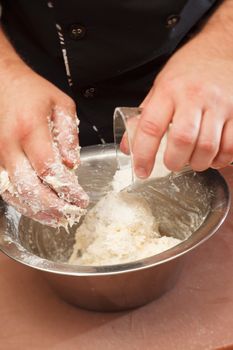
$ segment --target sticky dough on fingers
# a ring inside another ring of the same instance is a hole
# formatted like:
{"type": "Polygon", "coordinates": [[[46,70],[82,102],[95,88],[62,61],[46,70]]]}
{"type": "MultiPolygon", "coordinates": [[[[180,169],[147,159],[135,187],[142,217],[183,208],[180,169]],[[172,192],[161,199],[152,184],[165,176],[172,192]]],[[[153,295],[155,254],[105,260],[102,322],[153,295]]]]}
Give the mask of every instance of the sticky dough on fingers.
{"type": "MultiPolygon", "coordinates": [[[[10,180],[8,176],[8,187],[5,187],[5,191],[3,191],[2,196],[5,201],[16,208],[20,213],[44,224],[47,224],[54,227],[61,226],[67,227],[72,226],[75,222],[79,222],[80,218],[84,215],[86,211],[74,205],[70,204],[59,198],[57,196],[50,188],[41,183],[40,179],[37,176],[26,157],[22,154],[17,156],[17,161],[15,167],[12,167],[10,173],[10,180]]],[[[7,173],[1,172],[5,179],[7,173]]]]}
{"type": "Polygon", "coordinates": [[[63,199],[69,203],[74,204],[83,208],[87,207],[88,203],[89,203],[89,199],[87,195],[79,184],[76,175],[71,171],[65,167],[59,162],[54,162],[49,168],[41,177],[44,183],[48,185],[58,194],[59,198],[63,199]]]}
{"type": "Polygon", "coordinates": [[[10,181],[8,173],[5,169],[0,166],[0,195],[3,195],[6,191],[13,194],[14,193],[14,189],[12,183],[10,181]]]}
{"type": "Polygon", "coordinates": [[[77,176],[67,167],[63,164],[60,152],[59,153],[58,143],[55,142],[53,133],[53,129],[49,122],[50,119],[48,117],[48,123],[40,123],[38,127],[33,129],[24,141],[22,147],[24,153],[38,177],[43,181],[43,183],[53,189],[59,197],[72,204],[79,206],[83,208],[87,207],[89,200],[88,196],[79,184],[77,176]]]}
{"type": "MultiPolygon", "coordinates": [[[[33,217],[33,213],[30,207],[24,203],[21,202],[20,197],[17,193],[16,190],[11,182],[7,171],[1,167],[0,168],[0,193],[3,199],[9,204],[13,206],[21,213],[27,216],[33,217]]],[[[35,216],[38,216],[39,212],[38,214],[35,216]]]]}
{"type": "Polygon", "coordinates": [[[49,124],[51,133],[54,141],[60,153],[63,163],[70,168],[77,168],[80,161],[80,150],[78,136],[79,131],[78,124],[79,126],[79,121],[75,112],[68,112],[63,108],[55,106],[50,119],[49,120],[49,124]]]}

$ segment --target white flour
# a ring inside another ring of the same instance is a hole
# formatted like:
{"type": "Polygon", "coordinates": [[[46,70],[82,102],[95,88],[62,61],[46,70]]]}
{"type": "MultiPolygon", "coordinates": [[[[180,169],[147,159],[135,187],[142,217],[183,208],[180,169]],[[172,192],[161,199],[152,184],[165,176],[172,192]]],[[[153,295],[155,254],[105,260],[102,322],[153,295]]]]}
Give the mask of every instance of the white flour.
{"type": "MultiPolygon", "coordinates": [[[[162,139],[156,157],[155,163],[153,169],[149,178],[156,178],[163,177],[169,174],[170,172],[166,167],[164,164],[163,160],[163,156],[165,151],[166,145],[167,135],[165,135],[162,139]]],[[[120,191],[124,188],[128,186],[132,183],[132,172],[129,164],[128,166],[124,167],[123,167],[119,170],[116,171],[112,184],[113,189],[116,193],[120,191]]],[[[137,179],[137,181],[141,181],[139,180],[137,179]]]]}
{"type": "Polygon", "coordinates": [[[68,168],[63,164],[61,155],[59,149],[59,144],[64,144],[65,139],[67,148],[63,147],[63,154],[65,148],[66,158],[70,160],[77,168],[79,160],[79,146],[73,147],[75,139],[76,127],[78,133],[78,120],[74,123],[75,118],[64,112],[61,108],[55,107],[56,119],[59,118],[60,122],[60,126],[59,130],[56,128],[57,122],[51,120],[51,116],[47,116],[48,125],[53,143],[54,159],[48,159],[44,166],[46,171],[39,177],[26,157],[21,161],[17,163],[11,179],[10,180],[7,171],[0,169],[0,193],[4,200],[17,209],[23,215],[30,217],[39,222],[55,227],[64,226],[66,229],[79,221],[86,212],[83,208],[87,206],[89,199],[87,195],[79,184],[77,177],[72,170],[68,168]]]}
{"type": "Polygon", "coordinates": [[[149,206],[146,201],[135,194],[124,192],[118,193],[112,192],[103,198],[89,211],[80,227],[76,231],[76,241],[73,253],[69,260],[70,264],[89,265],[108,265],[126,262],[133,261],[159,253],[181,242],[180,240],[170,237],[161,237],[159,233],[157,220],[153,217],[149,206]]]}
{"type": "MultiPolygon", "coordinates": [[[[170,237],[160,235],[159,230],[159,223],[153,215],[147,201],[139,195],[126,192],[118,192],[123,188],[131,184],[131,168],[125,168],[116,172],[112,183],[113,191],[108,194],[104,197],[88,212],[83,221],[76,231],[76,241],[73,252],[68,263],[82,265],[110,265],[134,261],[160,253],[180,243],[181,240],[170,237]]],[[[169,171],[161,164],[157,161],[153,173],[160,177],[167,175],[169,171]]],[[[157,157],[158,160],[162,161],[162,157],[157,157]]]]}
{"type": "Polygon", "coordinates": [[[15,192],[14,191],[13,185],[11,184],[7,171],[3,170],[1,171],[0,172],[0,194],[4,193],[5,191],[9,191],[11,193],[15,192]]]}

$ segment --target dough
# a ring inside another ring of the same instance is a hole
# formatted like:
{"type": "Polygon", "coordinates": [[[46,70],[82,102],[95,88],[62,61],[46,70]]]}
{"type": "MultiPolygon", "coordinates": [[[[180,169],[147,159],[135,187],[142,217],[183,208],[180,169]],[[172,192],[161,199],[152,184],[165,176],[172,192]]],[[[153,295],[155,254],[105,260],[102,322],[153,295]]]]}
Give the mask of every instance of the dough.
{"type": "MultiPolygon", "coordinates": [[[[171,237],[161,236],[159,232],[159,223],[153,215],[147,201],[138,194],[126,192],[119,192],[124,188],[131,184],[132,179],[130,166],[116,171],[112,184],[113,190],[100,200],[86,215],[82,223],[78,228],[76,234],[76,241],[73,252],[68,263],[80,265],[95,265],[95,266],[116,264],[134,261],[160,253],[180,243],[181,240],[171,237]]],[[[170,171],[163,165],[163,155],[166,143],[165,138],[160,147],[155,165],[151,177],[157,177],[166,176],[170,171]]]]}
{"type": "Polygon", "coordinates": [[[138,195],[126,192],[117,193],[111,192],[100,200],[87,214],[83,222],[77,230],[76,235],[76,241],[73,253],[68,263],[82,265],[97,265],[95,266],[123,263],[140,259],[156,254],[168,249],[181,242],[181,240],[170,237],[163,237],[159,234],[158,223],[153,216],[150,208],[146,201],[138,195]]]}

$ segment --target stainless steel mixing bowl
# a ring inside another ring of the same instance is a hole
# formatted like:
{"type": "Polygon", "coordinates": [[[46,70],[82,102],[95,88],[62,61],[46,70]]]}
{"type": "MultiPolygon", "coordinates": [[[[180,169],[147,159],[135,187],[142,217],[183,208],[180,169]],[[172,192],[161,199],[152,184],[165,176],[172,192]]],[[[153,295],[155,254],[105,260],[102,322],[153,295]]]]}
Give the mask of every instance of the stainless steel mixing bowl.
{"type": "MultiPolygon", "coordinates": [[[[87,309],[103,311],[116,311],[138,307],[149,302],[158,297],[174,285],[182,265],[184,256],[208,238],[213,235],[226,217],[230,203],[228,187],[219,172],[210,170],[200,173],[188,172],[184,174],[159,179],[149,184],[144,190],[146,197],[152,196],[153,211],[160,219],[160,228],[161,232],[177,237],[182,238],[189,236],[183,243],[160,254],[131,263],[108,266],[77,266],[66,264],[67,260],[71,254],[74,241],[75,227],[68,233],[63,229],[52,229],[41,225],[20,215],[11,207],[1,202],[0,211],[0,249],[7,255],[21,263],[41,271],[58,294],[67,301],[71,303],[87,309]]],[[[110,184],[116,168],[115,150],[113,145],[88,147],[82,150],[82,164],[79,170],[79,181],[90,195],[93,204],[111,188],[110,184]]]]}

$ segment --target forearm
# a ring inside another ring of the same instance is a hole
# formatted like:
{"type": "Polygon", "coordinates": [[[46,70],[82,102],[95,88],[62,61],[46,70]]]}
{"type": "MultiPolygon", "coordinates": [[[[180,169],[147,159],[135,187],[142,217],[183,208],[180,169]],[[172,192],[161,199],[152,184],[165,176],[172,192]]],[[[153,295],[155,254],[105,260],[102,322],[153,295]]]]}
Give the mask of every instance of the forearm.
{"type": "Polygon", "coordinates": [[[211,58],[211,54],[216,55],[220,58],[225,58],[233,59],[233,0],[224,0],[218,7],[215,11],[204,24],[201,29],[198,33],[189,43],[193,45],[197,44],[197,47],[200,47],[200,43],[202,46],[202,54],[205,50],[211,58]]]}
{"type": "Polygon", "coordinates": [[[7,38],[2,28],[0,28],[0,76],[1,78],[10,72],[14,70],[18,70],[18,68],[29,69],[30,69],[24,62],[17,53],[7,38]]]}

